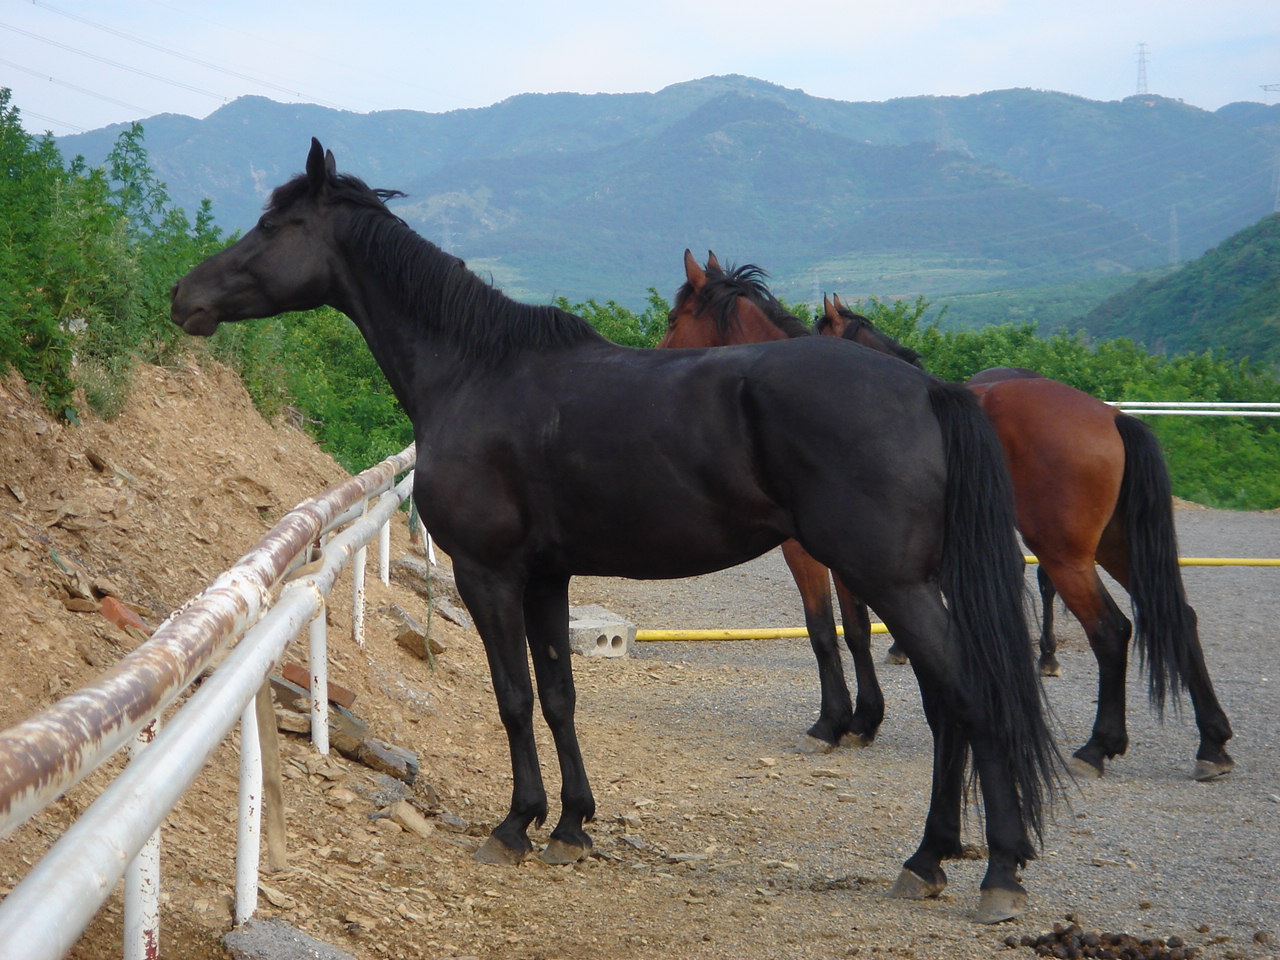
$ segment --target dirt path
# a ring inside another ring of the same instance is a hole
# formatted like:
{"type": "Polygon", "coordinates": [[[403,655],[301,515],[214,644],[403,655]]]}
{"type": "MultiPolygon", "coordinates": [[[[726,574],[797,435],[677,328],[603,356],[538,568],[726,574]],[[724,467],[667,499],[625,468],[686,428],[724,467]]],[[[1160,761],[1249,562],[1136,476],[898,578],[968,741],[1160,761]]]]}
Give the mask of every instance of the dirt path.
{"type": "MultiPolygon", "coordinates": [[[[1216,686],[1235,726],[1236,774],[1220,783],[1198,784],[1188,778],[1196,741],[1189,709],[1160,726],[1148,710],[1141,678],[1130,678],[1130,749],[1102,781],[1079,784],[1053,822],[1044,854],[1025,874],[1033,903],[1027,916],[993,930],[969,923],[981,875],[981,862],[948,865],[951,885],[940,903],[887,902],[883,892],[919,836],[928,781],[927,733],[909,669],[883,666],[889,717],[874,748],[807,758],[794,752],[795,736],[810,723],[817,703],[812,657],[805,641],[642,645],[637,655],[656,678],[644,688],[608,689],[602,698],[586,696],[583,740],[642,741],[650,757],[630,776],[666,787],[666,808],[686,824],[682,848],[716,847],[698,869],[683,865],[693,898],[738,909],[707,911],[710,940],[702,945],[662,925],[668,953],[693,956],[806,957],[897,951],[910,956],[989,956],[1009,933],[1040,932],[1071,911],[1091,928],[1165,937],[1175,934],[1203,947],[1205,956],[1275,956],[1277,941],[1256,942],[1255,933],[1280,935],[1280,777],[1275,766],[1280,714],[1275,705],[1280,604],[1272,569],[1192,567],[1184,571],[1216,686]]],[[[772,554],[740,569],[671,585],[607,581],[579,583],[578,596],[608,605],[650,627],[799,623],[798,603],[781,558],[772,554]]],[[[1183,556],[1275,556],[1280,545],[1280,516],[1188,509],[1178,513],[1183,556]]],[[[1065,746],[1079,746],[1092,723],[1096,670],[1077,624],[1062,615],[1064,677],[1047,682],[1065,746]]],[[[671,906],[680,916],[696,915],[704,905],[671,906]]],[[[969,840],[980,842],[980,825],[971,817],[969,840]]]]}

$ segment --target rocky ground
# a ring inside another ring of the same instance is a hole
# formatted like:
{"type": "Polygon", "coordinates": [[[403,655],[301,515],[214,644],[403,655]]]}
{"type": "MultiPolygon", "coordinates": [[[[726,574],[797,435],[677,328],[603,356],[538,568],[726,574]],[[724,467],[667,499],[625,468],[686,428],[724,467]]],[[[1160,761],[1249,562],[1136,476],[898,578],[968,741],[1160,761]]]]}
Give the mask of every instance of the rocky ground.
{"type": "MultiPolygon", "coordinates": [[[[1184,940],[1208,958],[1279,956],[1280,712],[1275,706],[1280,600],[1273,570],[1192,568],[1186,574],[1217,688],[1235,724],[1237,773],[1216,784],[1188,780],[1196,740],[1188,715],[1155,724],[1134,679],[1130,750],[1101,781],[1076,785],[1054,818],[1042,857],[1025,874],[1033,903],[1024,918],[992,928],[971,923],[982,863],[949,864],[950,888],[934,902],[900,902],[883,896],[919,836],[929,778],[928,738],[909,668],[882,667],[889,717],[875,746],[812,757],[795,749],[817,706],[813,662],[805,641],[642,644],[628,660],[577,658],[579,731],[598,802],[597,855],[573,867],[495,868],[474,863],[469,854],[504,811],[510,788],[507,755],[479,643],[473,632],[435,616],[431,627],[442,650],[430,664],[399,647],[393,603],[425,620],[426,601],[410,586],[371,584],[366,646],[349,642],[349,611],[332,604],[333,679],[357,694],[353,709],[377,737],[416,752],[422,770],[411,787],[340,756],[317,757],[302,738],[284,735],[290,867],[262,877],[261,911],[358,958],[626,960],[630,958],[1031,957],[1004,939],[1038,934],[1072,913],[1086,929],[1184,940]],[[427,819],[411,830],[381,813],[404,800],[427,819]]],[[[90,610],[68,609],[77,571],[155,623],[237,558],[290,506],[343,475],[300,431],[262,422],[230,372],[194,367],[141,371],[141,388],[119,420],[74,428],[55,425],[12,376],[0,385],[0,725],[8,726],[88,680],[141,638],[90,610]]],[[[237,742],[233,736],[164,826],[162,955],[177,960],[226,956],[220,939],[230,926],[237,742]]],[[[676,583],[577,581],[573,602],[598,603],[650,628],[799,624],[798,601],[779,557],[773,554],[730,572],[676,583]]],[[[1280,548],[1280,516],[1185,509],[1178,512],[1184,555],[1275,556],[1280,548]]],[[[1064,625],[1063,677],[1047,683],[1065,745],[1082,742],[1091,719],[1095,670],[1077,627],[1064,625]]],[[[0,893],[6,892],[102,785],[98,774],[0,843],[0,893]]],[[[120,902],[117,892],[71,954],[82,960],[119,956],[120,902]]],[[[540,742],[549,787],[558,786],[554,758],[545,735],[540,742]]],[[[402,522],[393,533],[396,556],[413,552],[402,522]]],[[[968,823],[973,841],[981,837],[976,808],[968,823]]]]}

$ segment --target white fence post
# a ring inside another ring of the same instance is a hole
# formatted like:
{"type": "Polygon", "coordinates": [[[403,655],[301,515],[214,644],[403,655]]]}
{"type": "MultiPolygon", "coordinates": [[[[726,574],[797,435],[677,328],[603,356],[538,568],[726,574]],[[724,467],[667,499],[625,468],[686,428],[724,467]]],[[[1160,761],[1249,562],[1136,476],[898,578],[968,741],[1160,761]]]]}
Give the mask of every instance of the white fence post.
{"type": "MultiPolygon", "coordinates": [[[[156,829],[126,868],[124,892],[124,960],[159,960],[159,940],[160,830],[156,829]]],[[[154,740],[160,720],[154,719],[140,730],[130,747],[131,758],[135,758],[154,740]]]]}
{"type": "Polygon", "coordinates": [[[251,700],[242,712],[240,720],[240,780],[237,831],[236,872],[234,917],[237,925],[244,924],[256,911],[261,839],[261,813],[263,798],[262,762],[255,700],[251,700]]]}

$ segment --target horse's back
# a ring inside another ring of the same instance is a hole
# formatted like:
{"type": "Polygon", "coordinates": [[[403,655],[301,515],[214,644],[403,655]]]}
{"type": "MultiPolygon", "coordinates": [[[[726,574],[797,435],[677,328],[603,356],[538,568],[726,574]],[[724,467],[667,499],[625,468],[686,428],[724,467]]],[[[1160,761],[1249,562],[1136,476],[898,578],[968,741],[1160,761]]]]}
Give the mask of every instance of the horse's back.
{"type": "Polygon", "coordinates": [[[1115,512],[1126,458],[1122,441],[1115,427],[1116,408],[1062,382],[1042,377],[1013,377],[971,388],[999,435],[1013,482],[1019,529],[1033,548],[1046,537],[1082,540],[1073,547],[1092,556],[1098,537],[1115,512]]]}
{"type": "Polygon", "coordinates": [[[801,543],[818,558],[839,549],[830,539],[853,538],[878,565],[900,562],[912,568],[935,561],[939,546],[934,534],[941,530],[947,468],[941,429],[930,402],[931,377],[893,358],[835,338],[812,337],[764,347],[743,368],[745,405],[755,433],[756,459],[766,487],[790,505],[801,543]]]}
{"type": "Polygon", "coordinates": [[[966,381],[965,385],[972,389],[982,386],[1011,379],[1042,379],[1043,375],[1035,371],[1025,368],[1009,367],[996,367],[985,369],[975,374],[966,381]]]}

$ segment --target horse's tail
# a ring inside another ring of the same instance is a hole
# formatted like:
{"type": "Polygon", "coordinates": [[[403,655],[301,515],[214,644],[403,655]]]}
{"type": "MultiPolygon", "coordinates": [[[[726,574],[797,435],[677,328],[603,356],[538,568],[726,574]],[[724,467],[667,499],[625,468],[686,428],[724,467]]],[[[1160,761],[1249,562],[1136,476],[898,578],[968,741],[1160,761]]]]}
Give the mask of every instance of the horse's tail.
{"type": "Polygon", "coordinates": [[[937,381],[930,386],[930,400],[943,434],[947,460],[946,517],[940,583],[960,639],[966,682],[1008,760],[1025,827],[1042,840],[1045,809],[1059,780],[1062,760],[1046,721],[1047,702],[1035,667],[1025,608],[1024,558],[1016,537],[1011,483],[997,435],[971,392],[962,386],[937,381]]]}
{"type": "Polygon", "coordinates": [[[1123,519],[1128,548],[1129,591],[1133,606],[1134,636],[1140,664],[1148,671],[1148,694],[1157,711],[1162,713],[1167,696],[1186,686],[1192,652],[1197,643],[1197,618],[1187,601],[1179,567],[1173,516],[1171,483],[1159,443],[1148,426],[1137,418],[1120,413],[1115,422],[1125,450],[1125,467],[1116,511],[1123,519]]]}

